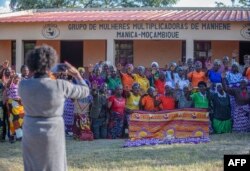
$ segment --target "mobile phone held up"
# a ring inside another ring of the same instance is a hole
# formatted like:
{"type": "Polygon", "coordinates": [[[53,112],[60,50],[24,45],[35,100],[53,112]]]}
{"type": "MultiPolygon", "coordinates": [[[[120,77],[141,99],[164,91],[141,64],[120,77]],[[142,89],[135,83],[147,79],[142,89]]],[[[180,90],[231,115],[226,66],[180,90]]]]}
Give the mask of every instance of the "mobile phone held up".
{"type": "Polygon", "coordinates": [[[51,72],[56,73],[66,72],[68,68],[66,64],[62,63],[58,63],[60,64],[56,64],[51,70],[51,72]]]}

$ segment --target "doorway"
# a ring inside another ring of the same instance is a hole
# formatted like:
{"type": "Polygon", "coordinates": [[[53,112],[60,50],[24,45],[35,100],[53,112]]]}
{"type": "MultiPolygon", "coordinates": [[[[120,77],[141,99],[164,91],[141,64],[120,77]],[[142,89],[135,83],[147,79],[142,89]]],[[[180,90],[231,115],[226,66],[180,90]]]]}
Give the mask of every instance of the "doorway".
{"type": "Polygon", "coordinates": [[[76,67],[82,67],[83,65],[83,41],[61,41],[61,62],[67,61],[68,62],[71,64],[76,67]]]}
{"type": "Polygon", "coordinates": [[[248,55],[246,54],[250,55],[250,41],[241,41],[240,44],[239,57],[239,61],[242,66],[244,63],[244,55],[248,55]]]}

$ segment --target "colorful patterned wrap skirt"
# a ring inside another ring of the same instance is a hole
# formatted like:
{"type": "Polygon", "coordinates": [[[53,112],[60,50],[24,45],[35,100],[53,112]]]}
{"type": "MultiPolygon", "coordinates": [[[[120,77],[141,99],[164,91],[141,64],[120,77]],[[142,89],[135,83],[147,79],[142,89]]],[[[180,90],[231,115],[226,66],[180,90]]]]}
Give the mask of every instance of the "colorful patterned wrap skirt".
{"type": "Polygon", "coordinates": [[[125,118],[124,114],[122,114],[115,112],[111,112],[110,118],[108,126],[108,138],[112,139],[121,138],[122,138],[124,123],[125,118]]]}
{"type": "Polygon", "coordinates": [[[246,105],[242,106],[238,105],[235,102],[233,117],[233,131],[238,132],[250,132],[250,105],[246,105]]]}
{"type": "Polygon", "coordinates": [[[23,132],[22,134],[22,129],[24,113],[24,108],[21,102],[21,100],[9,99],[8,102],[8,115],[10,127],[10,136],[16,136],[16,138],[22,138],[23,132]]]}
{"type": "Polygon", "coordinates": [[[72,129],[74,121],[74,103],[72,99],[66,99],[65,103],[64,104],[64,110],[63,117],[65,125],[65,129],[66,133],[71,132],[72,132],[72,129]]]}
{"type": "Polygon", "coordinates": [[[82,141],[92,141],[94,138],[93,133],[90,128],[90,122],[88,117],[87,114],[75,114],[74,117],[73,131],[73,135],[74,139],[82,141]]]}

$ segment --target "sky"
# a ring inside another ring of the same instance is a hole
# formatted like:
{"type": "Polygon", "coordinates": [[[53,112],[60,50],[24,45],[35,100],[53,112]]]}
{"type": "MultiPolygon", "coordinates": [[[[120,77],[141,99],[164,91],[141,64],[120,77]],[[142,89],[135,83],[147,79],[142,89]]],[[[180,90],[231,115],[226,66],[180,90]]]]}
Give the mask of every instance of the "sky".
{"type": "Polygon", "coordinates": [[[173,6],[178,7],[215,7],[215,3],[216,1],[218,2],[222,2],[227,5],[231,5],[231,0],[179,0],[179,2],[175,5],[173,6]]]}
{"type": "MultiPolygon", "coordinates": [[[[231,0],[179,0],[179,2],[175,5],[173,6],[178,7],[215,7],[215,2],[217,1],[222,2],[227,5],[231,5],[231,0]]],[[[4,10],[8,9],[9,1],[10,0],[0,0],[0,10],[4,10]]]]}

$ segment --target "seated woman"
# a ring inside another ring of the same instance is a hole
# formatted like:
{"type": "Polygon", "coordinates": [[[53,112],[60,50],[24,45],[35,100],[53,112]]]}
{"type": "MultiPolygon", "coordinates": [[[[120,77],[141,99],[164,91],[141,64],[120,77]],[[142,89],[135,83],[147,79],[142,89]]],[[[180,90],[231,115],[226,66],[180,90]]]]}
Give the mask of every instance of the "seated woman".
{"type": "Polygon", "coordinates": [[[166,78],[164,73],[162,72],[160,72],[159,79],[156,79],[154,82],[154,86],[157,91],[158,94],[163,95],[164,95],[165,90],[166,78]]]}
{"type": "Polygon", "coordinates": [[[141,97],[140,106],[140,110],[151,111],[158,111],[159,109],[159,101],[157,101],[157,99],[155,95],[155,89],[152,87],[150,87],[147,92],[147,94],[141,97]]]}
{"type": "Polygon", "coordinates": [[[191,108],[193,106],[193,102],[190,98],[190,94],[191,92],[188,87],[184,87],[183,90],[182,89],[176,98],[177,102],[178,100],[178,107],[179,109],[184,108],[191,108]]]}
{"type": "Polygon", "coordinates": [[[171,89],[167,84],[165,87],[165,95],[161,95],[159,98],[160,104],[159,108],[161,109],[159,110],[171,110],[175,109],[176,100],[175,99],[173,95],[173,91],[171,89]]]}
{"type": "Polygon", "coordinates": [[[217,83],[215,87],[215,93],[210,96],[210,99],[212,103],[213,107],[213,116],[212,123],[214,131],[214,133],[230,133],[232,130],[231,112],[230,103],[230,99],[228,94],[223,90],[222,85],[221,83],[217,83]]]}

